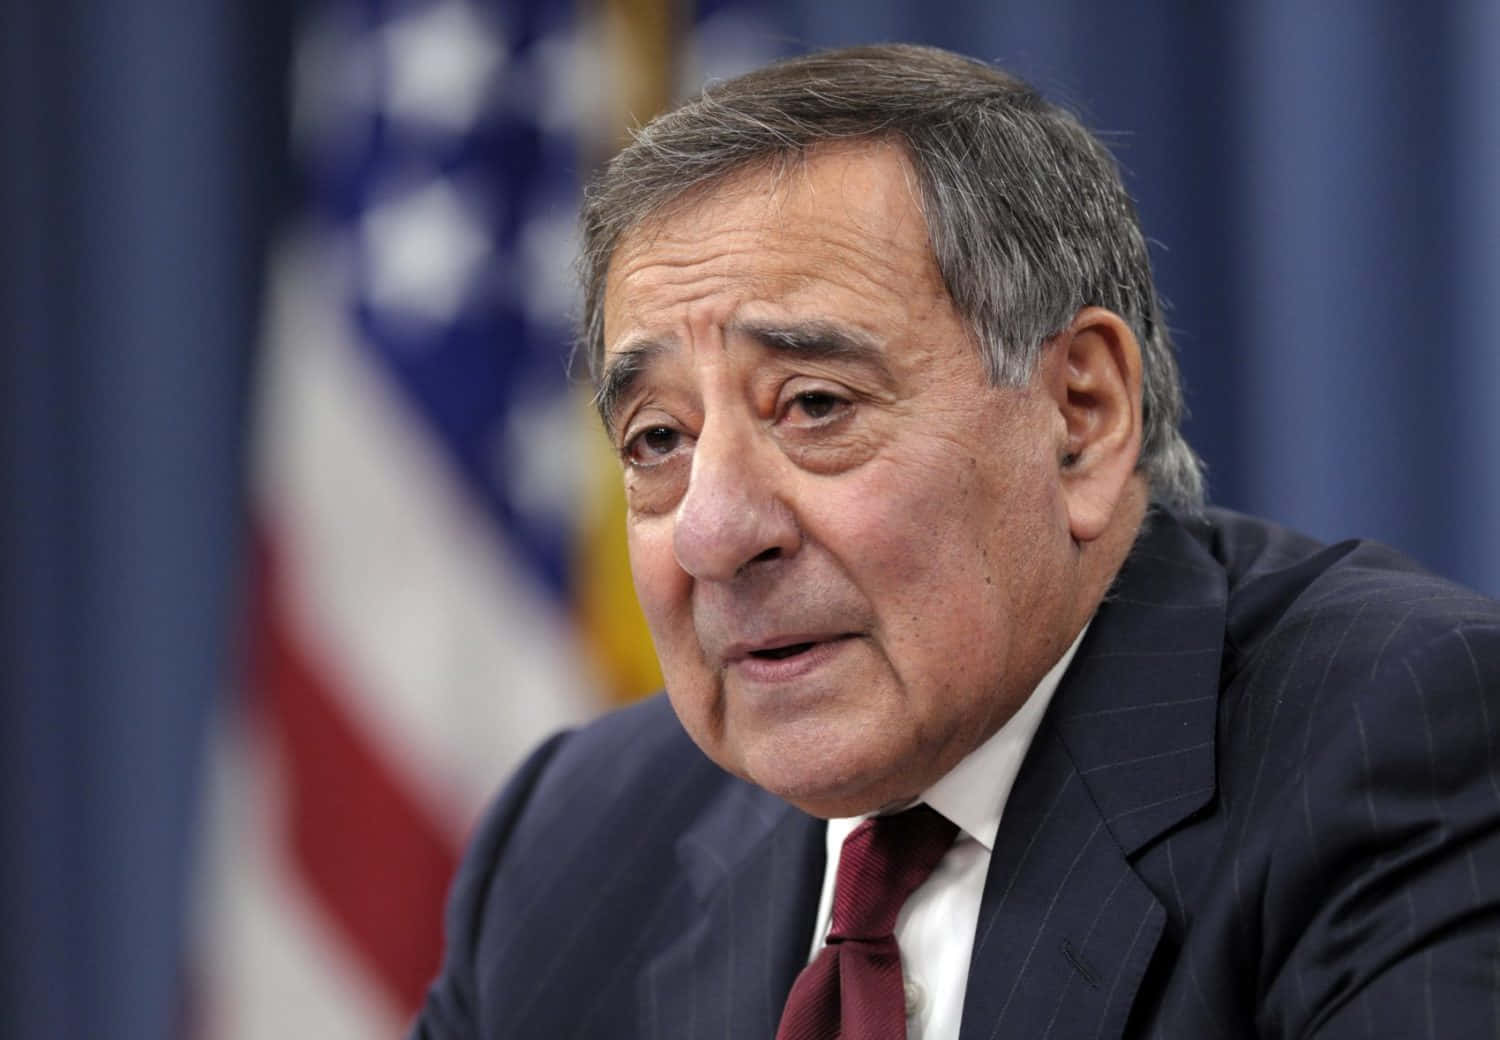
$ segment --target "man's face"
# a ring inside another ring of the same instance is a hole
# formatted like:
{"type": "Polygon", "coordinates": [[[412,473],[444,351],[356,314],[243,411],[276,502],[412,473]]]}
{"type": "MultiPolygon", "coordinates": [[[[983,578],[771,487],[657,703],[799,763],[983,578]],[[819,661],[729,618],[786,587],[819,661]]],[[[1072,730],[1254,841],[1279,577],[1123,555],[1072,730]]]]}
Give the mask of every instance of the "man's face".
{"type": "Polygon", "coordinates": [[[625,236],[609,268],[605,299],[606,383],[620,392],[610,416],[624,460],[632,572],[676,712],[693,739],[721,766],[818,815],[852,815],[915,797],[1009,718],[1073,636],[1069,598],[1076,563],[1058,480],[1066,426],[1041,377],[1021,389],[990,386],[971,334],[956,313],[938,274],[908,163],[892,145],[861,143],[824,148],[782,173],[748,170],[625,236]]]}

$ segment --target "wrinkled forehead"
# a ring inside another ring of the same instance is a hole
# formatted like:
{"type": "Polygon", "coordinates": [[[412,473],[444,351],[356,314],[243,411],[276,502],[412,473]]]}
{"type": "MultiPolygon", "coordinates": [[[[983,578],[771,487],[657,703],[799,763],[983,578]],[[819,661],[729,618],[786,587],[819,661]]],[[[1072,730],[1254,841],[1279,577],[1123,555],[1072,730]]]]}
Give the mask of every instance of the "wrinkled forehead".
{"type": "Polygon", "coordinates": [[[596,379],[596,401],[606,425],[625,388],[639,385],[645,368],[659,366],[678,351],[746,337],[766,348],[803,357],[883,353],[869,345],[902,338],[920,322],[951,312],[951,301],[939,272],[907,164],[898,151],[869,146],[822,150],[791,170],[748,170],[632,231],[622,241],[611,263],[602,311],[603,365],[596,379]]]}
{"type": "MultiPolygon", "coordinates": [[[[618,234],[602,259],[603,270],[595,270],[591,276],[597,279],[588,343],[590,370],[597,381],[603,371],[606,351],[605,314],[612,304],[619,305],[618,273],[631,258],[660,244],[663,235],[692,224],[696,213],[744,204],[757,207],[761,217],[776,215],[776,208],[765,204],[785,199],[799,187],[806,186],[812,166],[842,159],[853,165],[884,162],[900,172],[899,188],[909,205],[901,208],[918,222],[929,253],[933,250],[926,217],[927,207],[921,181],[904,141],[890,134],[854,137],[761,155],[730,166],[721,173],[667,197],[618,234]]],[[[830,206],[838,200],[834,193],[825,193],[824,199],[830,206]]],[[[785,224],[788,234],[807,229],[785,224]]]]}
{"type": "Polygon", "coordinates": [[[703,285],[703,279],[724,278],[778,296],[791,288],[775,280],[841,282],[877,294],[906,286],[915,291],[938,285],[936,262],[910,163],[901,150],[881,141],[860,140],[812,149],[795,164],[750,166],[675,201],[621,236],[609,263],[604,285],[603,316],[606,355],[622,327],[651,306],[654,288],[703,285]]]}
{"type": "MultiPolygon", "coordinates": [[[[905,145],[890,137],[863,137],[821,143],[805,149],[775,153],[736,165],[713,178],[667,198],[619,236],[611,253],[605,281],[621,252],[647,245],[666,227],[691,219],[694,213],[711,208],[724,208],[746,203],[757,205],[786,200],[800,189],[807,189],[814,179],[810,172],[836,164],[843,165],[846,180],[832,193],[825,193],[821,201],[831,206],[845,197],[845,190],[869,190],[871,182],[863,180],[848,181],[849,174],[877,165],[899,171],[899,189],[920,217],[926,210],[917,174],[905,145]]],[[[878,182],[882,189],[893,187],[885,177],[878,182]]]]}

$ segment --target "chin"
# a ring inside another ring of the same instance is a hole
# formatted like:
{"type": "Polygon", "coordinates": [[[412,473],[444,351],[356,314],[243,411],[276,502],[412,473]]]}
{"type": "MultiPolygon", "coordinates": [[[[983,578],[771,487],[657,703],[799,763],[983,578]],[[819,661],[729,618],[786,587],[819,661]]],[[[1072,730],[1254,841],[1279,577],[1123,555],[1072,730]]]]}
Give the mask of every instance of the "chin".
{"type": "Polygon", "coordinates": [[[897,804],[904,804],[917,796],[927,786],[907,775],[893,775],[887,762],[856,761],[842,762],[836,757],[814,751],[811,757],[780,755],[767,756],[768,761],[748,761],[744,778],[811,815],[824,818],[855,817],[897,804]]]}

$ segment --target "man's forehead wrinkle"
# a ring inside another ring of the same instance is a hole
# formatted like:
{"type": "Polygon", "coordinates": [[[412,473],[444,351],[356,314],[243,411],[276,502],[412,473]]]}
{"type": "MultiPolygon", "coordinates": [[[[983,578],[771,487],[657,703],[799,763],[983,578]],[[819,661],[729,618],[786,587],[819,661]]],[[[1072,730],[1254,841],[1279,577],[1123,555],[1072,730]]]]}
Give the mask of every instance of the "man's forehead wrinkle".
{"type": "Polygon", "coordinates": [[[919,223],[917,240],[926,243],[928,235],[922,191],[904,148],[895,142],[877,138],[821,145],[785,168],[756,162],[709,184],[696,188],[651,214],[624,235],[615,254],[652,252],[660,246],[693,245],[735,233],[789,236],[810,240],[831,232],[847,245],[857,245],[846,240],[864,236],[875,240],[868,251],[875,255],[895,244],[911,219],[919,223]],[[861,176],[869,172],[871,161],[889,155],[896,159],[900,176],[897,181],[861,176]],[[907,205],[898,206],[899,219],[891,221],[891,208],[878,204],[893,191],[901,193],[907,205]],[[821,158],[837,165],[837,178],[820,184],[821,158]],[[815,212],[832,219],[819,220],[816,230],[807,226],[807,203],[815,212]],[[752,213],[729,225],[719,223],[744,206],[752,213]],[[704,214],[712,214],[715,220],[704,222],[704,214]]]}
{"type": "Polygon", "coordinates": [[[737,261],[763,232],[749,224],[694,233],[699,225],[690,221],[683,221],[669,228],[658,229],[648,240],[627,239],[618,251],[608,273],[606,287],[606,310],[629,313],[643,306],[650,308],[660,295],[687,287],[703,294],[713,291],[715,282],[739,273],[737,261]]]}
{"type": "Polygon", "coordinates": [[[649,335],[646,331],[634,327],[658,311],[711,296],[723,286],[733,272],[724,261],[733,258],[737,251],[733,242],[720,241],[712,254],[690,251],[668,252],[654,239],[642,244],[628,243],[619,251],[609,270],[604,303],[606,359],[634,337],[649,335]],[[620,343],[611,342],[618,336],[620,343]]]}
{"type": "Polygon", "coordinates": [[[607,270],[604,304],[605,372],[597,399],[607,428],[631,406],[624,394],[640,394],[643,370],[660,362],[644,354],[617,365],[610,358],[644,340],[656,340],[656,352],[739,337],[781,356],[823,361],[858,360],[886,373],[920,363],[899,327],[910,317],[935,313],[951,305],[932,247],[916,176],[903,149],[888,142],[868,142],[821,150],[778,169],[747,169],[656,213],[623,235],[607,270]],[[893,333],[907,346],[893,353],[893,333]]]}
{"type": "Polygon", "coordinates": [[[904,285],[910,274],[900,255],[913,247],[920,248],[936,282],[937,270],[924,236],[914,242],[902,239],[901,226],[910,217],[904,213],[899,221],[880,223],[850,214],[845,218],[825,220],[811,225],[805,215],[761,215],[759,220],[709,228],[683,221],[679,232],[660,235],[649,245],[627,246],[611,272],[610,281],[617,297],[637,298],[640,284],[649,281],[651,294],[704,280],[703,291],[712,291],[708,279],[735,278],[771,293],[783,282],[856,280],[862,283],[900,278],[904,285]]]}

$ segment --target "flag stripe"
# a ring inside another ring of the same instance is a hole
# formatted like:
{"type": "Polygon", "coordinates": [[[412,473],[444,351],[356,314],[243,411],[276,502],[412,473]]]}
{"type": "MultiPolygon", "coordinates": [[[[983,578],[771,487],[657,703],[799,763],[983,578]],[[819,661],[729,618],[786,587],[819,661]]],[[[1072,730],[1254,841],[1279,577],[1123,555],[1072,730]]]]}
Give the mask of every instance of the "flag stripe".
{"type": "Polygon", "coordinates": [[[612,73],[665,93],[670,21],[661,0],[628,0],[657,49],[601,60],[602,29],[572,6],[533,0],[318,1],[299,34],[294,91],[304,203],[270,257],[250,496],[254,513],[246,710],[231,713],[220,759],[211,918],[198,963],[208,975],[209,1032],[222,1040],[313,1034],[324,1040],[394,1035],[417,1009],[440,962],[442,905],[462,839],[498,785],[536,740],[597,713],[605,689],[626,695],[657,687],[660,677],[630,589],[617,461],[606,451],[565,366],[580,147],[600,129],[603,103],[621,93],[612,73]],[[578,522],[598,505],[582,475],[590,449],[606,455],[592,471],[614,496],[600,523],[578,522]]]}
{"type": "Polygon", "coordinates": [[[251,674],[285,773],[290,846],[303,878],[373,974],[407,1008],[416,1008],[441,956],[441,911],[446,888],[456,867],[457,851],[441,828],[404,789],[341,709],[337,683],[306,656],[278,607],[280,588],[273,538],[261,530],[255,542],[251,674]],[[408,909],[401,916],[385,912],[398,903],[408,909]]]}

